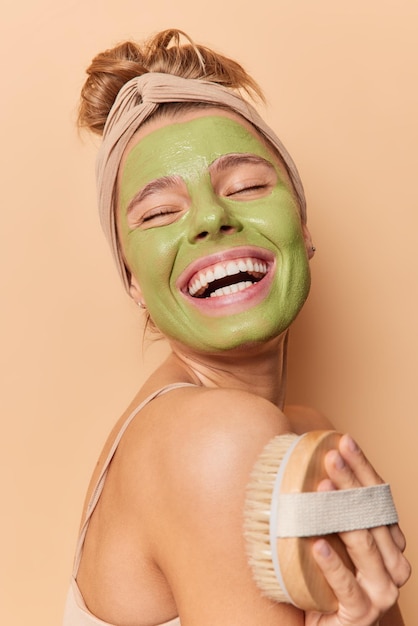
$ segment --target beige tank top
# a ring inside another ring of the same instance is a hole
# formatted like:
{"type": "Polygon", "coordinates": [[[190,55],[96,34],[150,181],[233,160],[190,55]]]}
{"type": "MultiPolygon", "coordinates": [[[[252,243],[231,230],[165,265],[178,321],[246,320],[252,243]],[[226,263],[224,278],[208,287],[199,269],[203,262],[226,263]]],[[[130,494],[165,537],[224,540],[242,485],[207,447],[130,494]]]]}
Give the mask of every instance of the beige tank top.
{"type": "MultiPolygon", "coordinates": [[[[98,502],[103,489],[110,463],[116,451],[121,439],[127,428],[135,416],[150,402],[155,398],[177,388],[192,386],[197,386],[190,383],[175,383],[166,386],[149,395],[139,406],[134,409],[123,424],[118,433],[107,457],[87,507],[86,518],[80,532],[76,550],[73,572],[72,571],[71,583],[64,611],[64,617],[62,626],[114,626],[101,620],[93,615],[86,606],[84,600],[78,587],[76,579],[81,558],[83,546],[89,523],[93,512],[98,502]]],[[[181,626],[179,617],[157,626],[181,626]]]]}

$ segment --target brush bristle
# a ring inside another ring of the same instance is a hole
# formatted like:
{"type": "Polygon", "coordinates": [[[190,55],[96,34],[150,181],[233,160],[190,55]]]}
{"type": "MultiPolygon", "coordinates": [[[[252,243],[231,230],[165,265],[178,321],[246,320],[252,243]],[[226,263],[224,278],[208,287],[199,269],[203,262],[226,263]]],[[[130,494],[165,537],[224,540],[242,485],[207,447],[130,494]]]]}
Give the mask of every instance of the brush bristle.
{"type": "Polygon", "coordinates": [[[270,543],[270,524],[271,510],[274,486],[278,470],[285,455],[291,444],[297,439],[297,435],[291,434],[275,436],[265,447],[257,460],[250,477],[250,481],[246,493],[246,499],[244,513],[244,534],[246,541],[249,563],[252,569],[255,582],[265,595],[279,602],[289,602],[289,598],[282,589],[275,574],[272,558],[272,547],[270,543]]]}

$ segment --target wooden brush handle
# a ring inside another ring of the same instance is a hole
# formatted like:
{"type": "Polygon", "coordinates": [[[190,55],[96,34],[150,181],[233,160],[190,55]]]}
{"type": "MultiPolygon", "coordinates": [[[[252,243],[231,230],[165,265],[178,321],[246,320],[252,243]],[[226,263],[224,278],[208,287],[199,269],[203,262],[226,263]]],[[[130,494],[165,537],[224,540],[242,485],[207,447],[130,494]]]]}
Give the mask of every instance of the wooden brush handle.
{"type": "Polygon", "coordinates": [[[355,572],[354,566],[338,533],[363,528],[370,528],[397,523],[397,514],[390,492],[390,486],[385,484],[353,489],[317,492],[318,484],[328,476],[325,470],[324,456],[331,450],[338,448],[341,435],[334,431],[313,431],[300,436],[289,434],[274,437],[265,447],[255,464],[248,487],[244,516],[244,533],[246,538],[249,563],[253,570],[255,581],[267,596],[279,602],[289,602],[304,610],[317,610],[324,613],[336,611],[338,604],[337,599],[322,573],[313,556],[313,543],[319,536],[324,536],[348,568],[355,572]]]}
{"type": "MultiPolygon", "coordinates": [[[[276,543],[277,554],[284,582],[288,593],[295,605],[306,610],[318,610],[322,612],[328,612],[335,611],[338,604],[335,596],[314,559],[312,551],[313,543],[316,539],[311,537],[295,538],[277,538],[276,543]]],[[[281,484],[280,493],[292,493],[315,492],[319,483],[324,479],[328,478],[324,466],[324,457],[328,451],[337,448],[341,435],[333,431],[314,431],[308,433],[298,442],[286,464],[281,484]]],[[[337,534],[327,535],[327,540],[343,561],[353,572],[355,569],[347,553],[345,546],[337,534]]]]}

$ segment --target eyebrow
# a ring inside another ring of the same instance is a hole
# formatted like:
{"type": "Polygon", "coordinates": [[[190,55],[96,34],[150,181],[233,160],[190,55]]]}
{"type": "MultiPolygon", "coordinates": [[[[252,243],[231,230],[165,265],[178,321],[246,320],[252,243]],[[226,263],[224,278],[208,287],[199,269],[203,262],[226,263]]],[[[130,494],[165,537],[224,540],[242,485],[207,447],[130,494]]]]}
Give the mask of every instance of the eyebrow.
{"type": "Polygon", "coordinates": [[[165,176],[151,181],[142,188],[130,201],[127,207],[127,214],[132,210],[134,206],[142,201],[147,197],[153,194],[160,192],[178,184],[182,180],[180,176],[177,175],[173,176],[165,176]]]}
{"type": "Polygon", "coordinates": [[[253,154],[238,153],[232,154],[222,155],[211,164],[209,168],[210,172],[220,172],[238,165],[249,164],[263,165],[274,171],[276,171],[272,163],[260,156],[253,154]]]}
{"type": "MultiPolygon", "coordinates": [[[[275,172],[275,169],[272,163],[260,156],[252,154],[240,153],[235,153],[219,156],[209,167],[209,173],[215,173],[222,172],[233,167],[244,164],[250,164],[263,165],[275,172]]],[[[171,176],[164,176],[151,181],[147,184],[132,198],[127,207],[127,215],[132,210],[134,206],[138,204],[149,196],[167,189],[178,184],[183,180],[178,174],[171,176]]]]}

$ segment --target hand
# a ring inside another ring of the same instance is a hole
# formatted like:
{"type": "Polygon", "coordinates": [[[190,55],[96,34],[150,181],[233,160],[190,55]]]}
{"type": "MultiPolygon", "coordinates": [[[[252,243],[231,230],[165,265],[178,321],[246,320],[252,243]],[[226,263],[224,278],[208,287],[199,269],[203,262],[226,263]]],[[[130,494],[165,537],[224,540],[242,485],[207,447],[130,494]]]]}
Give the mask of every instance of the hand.
{"type": "MultiPolygon", "coordinates": [[[[400,587],[405,584],[410,575],[410,566],[403,554],[405,547],[405,539],[398,525],[387,526],[367,530],[359,530],[339,534],[356,569],[354,573],[347,569],[325,539],[320,539],[314,543],[314,557],[335,594],[339,603],[338,610],[332,614],[324,614],[316,612],[307,612],[305,618],[305,626],[373,626],[378,624],[379,620],[397,601],[400,587]]],[[[338,450],[330,451],[325,458],[325,466],[330,480],[321,481],[318,490],[343,489],[380,484],[383,482],[352,438],[345,434],[341,439],[338,450]]]]}

